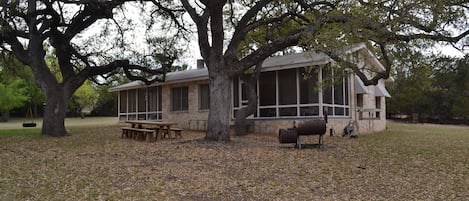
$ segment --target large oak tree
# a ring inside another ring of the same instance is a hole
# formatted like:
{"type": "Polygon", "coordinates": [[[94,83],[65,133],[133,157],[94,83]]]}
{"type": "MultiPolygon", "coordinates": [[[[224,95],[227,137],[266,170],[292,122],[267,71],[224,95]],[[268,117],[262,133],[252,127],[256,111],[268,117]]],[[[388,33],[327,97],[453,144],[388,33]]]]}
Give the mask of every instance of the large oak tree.
{"type": "Polygon", "coordinates": [[[31,68],[34,74],[36,84],[41,87],[45,94],[46,103],[45,107],[42,134],[53,136],[63,136],[67,134],[64,121],[69,100],[75,91],[88,79],[95,79],[99,75],[104,76],[123,71],[131,80],[141,80],[148,83],[155,80],[163,80],[165,76],[154,76],[158,75],[164,75],[166,69],[158,66],[152,68],[134,64],[128,59],[110,56],[105,53],[115,51],[114,46],[125,46],[123,34],[128,27],[120,26],[118,21],[114,17],[117,11],[123,11],[122,6],[127,0],[100,1],[88,0],[2,0],[0,4],[0,51],[13,55],[31,68]],[[89,37],[88,43],[81,39],[87,36],[82,33],[88,30],[99,22],[107,26],[102,26],[102,32],[89,37]],[[51,55],[56,58],[60,76],[54,75],[46,61],[46,55],[51,55]],[[118,32],[116,39],[116,44],[110,44],[100,43],[105,39],[112,36],[112,32],[118,32]],[[111,24],[115,27],[113,31],[111,24]]]}
{"type": "Polygon", "coordinates": [[[178,29],[190,30],[184,19],[176,17],[175,13],[187,13],[195,27],[201,54],[207,65],[210,79],[210,108],[206,140],[226,141],[230,140],[229,129],[231,102],[231,78],[241,75],[248,69],[275,53],[293,46],[306,46],[325,53],[345,68],[351,69],[368,85],[376,84],[380,79],[389,77],[393,67],[394,53],[406,48],[427,48],[432,46],[436,40],[452,44],[467,44],[468,26],[468,5],[467,1],[449,0],[440,1],[422,0],[413,1],[391,0],[262,0],[257,1],[243,0],[182,0],[170,3],[160,0],[153,0],[155,7],[164,10],[178,29]],[[385,67],[385,71],[371,72],[372,78],[367,77],[364,70],[351,60],[344,56],[343,48],[357,43],[365,43],[378,55],[385,67]]]}

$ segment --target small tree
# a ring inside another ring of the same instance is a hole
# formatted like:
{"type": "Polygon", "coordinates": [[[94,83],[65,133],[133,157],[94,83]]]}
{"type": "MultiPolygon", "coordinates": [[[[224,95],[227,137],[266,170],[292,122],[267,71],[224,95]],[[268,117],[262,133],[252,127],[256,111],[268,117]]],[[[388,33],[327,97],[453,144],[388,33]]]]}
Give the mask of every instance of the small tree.
{"type": "Polygon", "coordinates": [[[72,98],[73,99],[74,99],[77,105],[81,118],[84,118],[85,114],[85,111],[91,112],[91,111],[94,107],[96,104],[98,99],[98,95],[93,87],[91,82],[88,79],[83,85],[76,90],[72,98]]]}

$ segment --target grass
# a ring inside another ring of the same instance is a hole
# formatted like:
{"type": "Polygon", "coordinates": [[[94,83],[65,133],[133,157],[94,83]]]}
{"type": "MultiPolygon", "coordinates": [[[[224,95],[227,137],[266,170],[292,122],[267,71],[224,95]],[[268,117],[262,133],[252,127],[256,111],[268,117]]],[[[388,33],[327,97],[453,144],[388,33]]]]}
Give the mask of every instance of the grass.
{"type": "MultiPolygon", "coordinates": [[[[72,128],[73,136],[61,138],[54,138],[20,133],[0,136],[0,200],[465,200],[469,195],[469,127],[397,124],[391,123],[389,131],[368,135],[361,135],[356,139],[345,139],[337,136],[324,138],[328,147],[323,151],[312,149],[293,150],[290,145],[279,145],[275,135],[252,134],[246,137],[233,137],[231,143],[209,143],[202,140],[204,133],[183,131],[184,138],[159,141],[155,143],[121,139],[119,127],[92,125],[72,128]]],[[[316,142],[316,137],[301,139],[306,142],[316,142]]]]}
{"type": "MultiPolygon", "coordinates": [[[[99,126],[109,126],[116,125],[117,121],[116,117],[87,117],[83,119],[76,117],[78,118],[67,118],[65,119],[65,123],[66,127],[78,127],[99,126]]],[[[24,130],[41,128],[42,126],[42,118],[38,118],[33,121],[37,123],[37,128],[23,128],[22,125],[24,123],[29,123],[32,121],[28,119],[24,119],[14,118],[12,119],[11,119],[7,122],[0,122],[0,133],[2,129],[3,130],[15,130],[20,129],[24,130]]]]}

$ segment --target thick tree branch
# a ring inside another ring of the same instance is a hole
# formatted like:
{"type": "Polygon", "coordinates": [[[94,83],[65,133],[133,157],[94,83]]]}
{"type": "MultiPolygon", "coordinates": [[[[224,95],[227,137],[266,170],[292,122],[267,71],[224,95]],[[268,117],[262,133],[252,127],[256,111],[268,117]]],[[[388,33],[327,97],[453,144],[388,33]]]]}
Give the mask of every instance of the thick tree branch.
{"type": "Polygon", "coordinates": [[[204,13],[201,15],[197,14],[197,12],[193,6],[187,1],[189,0],[181,0],[182,4],[185,9],[189,14],[191,18],[194,22],[196,24],[198,36],[198,43],[200,47],[202,56],[204,58],[208,58],[207,51],[209,51],[210,47],[208,32],[208,23],[210,14],[209,14],[208,10],[204,10],[204,13]]]}
{"type": "Polygon", "coordinates": [[[235,125],[235,134],[239,136],[247,135],[246,124],[246,118],[252,114],[254,114],[257,108],[258,103],[258,99],[256,91],[256,86],[257,80],[261,71],[263,61],[257,63],[255,66],[254,72],[250,73],[242,73],[240,76],[241,80],[245,83],[246,91],[248,98],[248,105],[238,110],[236,114],[235,125]]]}
{"type": "Polygon", "coordinates": [[[185,10],[181,8],[182,9],[172,9],[165,6],[158,1],[156,0],[151,0],[152,3],[156,6],[163,16],[167,16],[175,23],[178,30],[182,30],[186,32],[190,32],[189,31],[182,21],[180,21],[179,16],[176,14],[185,12],[185,10]]]}
{"type": "Polygon", "coordinates": [[[456,36],[447,36],[442,34],[436,33],[438,34],[413,34],[405,35],[397,34],[393,36],[391,35],[390,41],[394,40],[409,42],[413,40],[420,39],[427,39],[437,41],[442,41],[446,42],[455,43],[459,41],[463,38],[468,36],[469,34],[469,30],[466,30],[466,31],[456,36]]]}

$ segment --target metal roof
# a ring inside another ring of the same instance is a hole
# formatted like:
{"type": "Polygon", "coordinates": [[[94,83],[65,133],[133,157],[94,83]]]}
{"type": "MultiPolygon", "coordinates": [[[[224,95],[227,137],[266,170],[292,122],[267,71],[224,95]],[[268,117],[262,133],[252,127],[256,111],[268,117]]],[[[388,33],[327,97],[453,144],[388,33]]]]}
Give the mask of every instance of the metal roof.
{"type": "MultiPolygon", "coordinates": [[[[282,56],[276,56],[267,58],[264,62],[262,66],[262,71],[271,71],[283,69],[297,68],[307,66],[319,65],[328,63],[332,61],[328,56],[323,53],[309,52],[303,52],[305,53],[300,53],[282,56]]],[[[206,67],[202,69],[192,69],[184,71],[173,72],[167,73],[166,78],[166,82],[159,82],[151,84],[150,86],[166,85],[169,84],[193,81],[202,80],[208,80],[208,71],[206,67]]],[[[384,70],[384,68],[381,64],[376,58],[366,47],[366,45],[361,43],[347,48],[344,52],[345,54],[349,54],[356,51],[365,50],[360,52],[367,54],[372,58],[370,61],[373,66],[381,70],[384,70]]],[[[139,81],[135,81],[122,85],[110,88],[109,91],[111,92],[132,89],[139,88],[145,86],[143,82],[139,81]]]]}

